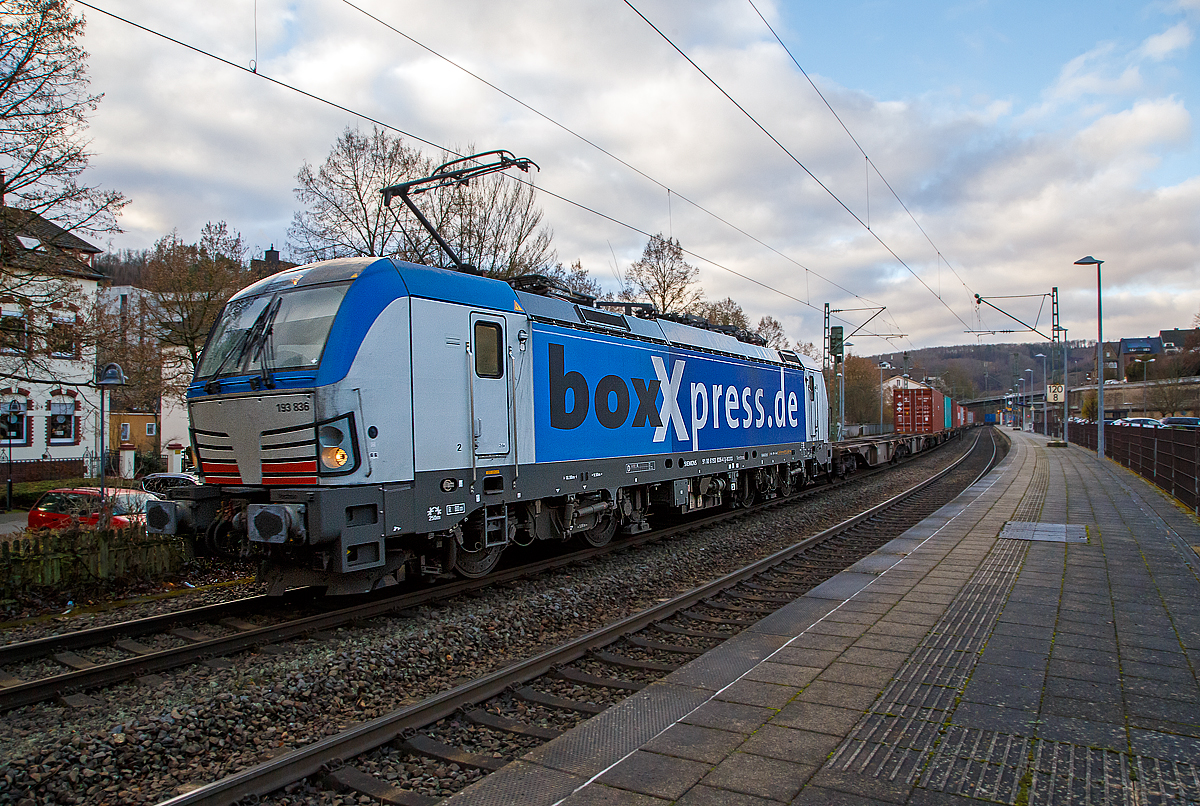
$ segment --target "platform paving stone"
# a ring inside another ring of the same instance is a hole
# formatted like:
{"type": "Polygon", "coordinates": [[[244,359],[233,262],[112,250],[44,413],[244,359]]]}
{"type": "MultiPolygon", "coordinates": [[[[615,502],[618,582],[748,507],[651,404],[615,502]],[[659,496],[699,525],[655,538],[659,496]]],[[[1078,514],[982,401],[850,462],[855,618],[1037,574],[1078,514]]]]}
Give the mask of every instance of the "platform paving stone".
{"type": "Polygon", "coordinates": [[[1050,449],[1040,436],[1014,432],[1012,450],[1001,465],[946,507],[843,574],[606,712],[600,728],[588,722],[449,799],[451,806],[518,802],[523,806],[650,806],[674,802],[686,806],[767,806],[771,804],[909,804],[913,806],[1200,803],[1200,549],[1200,522],[1156,489],[1117,465],[1076,446],[1050,449]],[[1029,540],[1035,531],[1025,525],[1000,538],[1007,522],[1045,524],[1044,535],[1087,534],[1086,540],[1029,540]],[[562,756],[575,747],[587,764],[562,756]],[[539,764],[548,786],[537,787],[539,764]]]}

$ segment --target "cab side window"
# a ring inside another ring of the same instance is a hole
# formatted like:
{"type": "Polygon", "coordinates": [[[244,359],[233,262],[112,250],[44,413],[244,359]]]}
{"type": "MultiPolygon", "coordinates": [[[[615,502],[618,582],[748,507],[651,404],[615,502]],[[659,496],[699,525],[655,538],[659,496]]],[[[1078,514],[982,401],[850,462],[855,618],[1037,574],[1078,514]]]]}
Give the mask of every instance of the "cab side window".
{"type": "Polygon", "coordinates": [[[502,378],[504,373],[502,329],[499,324],[488,322],[476,322],[474,326],[475,373],[480,377],[487,378],[502,378]]]}

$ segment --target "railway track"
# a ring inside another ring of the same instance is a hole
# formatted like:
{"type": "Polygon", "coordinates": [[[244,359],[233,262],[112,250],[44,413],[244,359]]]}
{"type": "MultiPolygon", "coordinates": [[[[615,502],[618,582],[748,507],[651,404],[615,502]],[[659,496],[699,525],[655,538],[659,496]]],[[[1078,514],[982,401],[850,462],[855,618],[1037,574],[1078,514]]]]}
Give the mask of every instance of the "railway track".
{"type": "Polygon", "coordinates": [[[944,505],[995,465],[1001,453],[991,428],[955,464],[914,487],[835,526],[746,567],[521,662],[305,746],[163,802],[162,806],[229,804],[290,788],[303,801],[326,787],[346,790],[387,803],[429,806],[591,715],[595,714],[749,626],[864,557],[944,505]],[[433,785],[445,770],[452,771],[451,782],[433,785]],[[373,774],[391,765],[391,775],[373,774]]]}
{"type": "MultiPolygon", "coordinates": [[[[522,579],[757,512],[798,502],[888,472],[886,466],[852,474],[829,485],[813,486],[786,498],[777,498],[736,510],[687,520],[645,534],[621,539],[602,547],[569,550],[552,557],[502,569],[481,579],[446,581],[388,595],[354,599],[348,606],[330,609],[320,603],[315,592],[307,588],[289,591],[282,602],[275,597],[259,596],[43,638],[0,647],[0,712],[57,699],[78,707],[90,704],[87,691],[154,675],[192,663],[229,664],[228,657],[247,652],[274,652],[281,643],[325,634],[354,623],[411,610],[438,600],[476,592],[490,586],[522,579]],[[297,607],[303,611],[302,617],[293,617],[297,607]]],[[[939,450],[960,443],[947,442],[939,450]]]]}

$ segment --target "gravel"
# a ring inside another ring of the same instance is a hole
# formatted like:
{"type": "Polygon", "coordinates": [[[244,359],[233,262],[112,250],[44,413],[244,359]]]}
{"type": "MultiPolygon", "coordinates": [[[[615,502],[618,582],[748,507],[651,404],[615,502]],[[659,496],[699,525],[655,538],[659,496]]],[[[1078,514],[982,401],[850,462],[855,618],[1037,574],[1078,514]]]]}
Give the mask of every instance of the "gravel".
{"type": "MultiPolygon", "coordinates": [[[[0,714],[0,804],[153,803],[344,729],[348,724],[374,718],[597,628],[779,550],[905,488],[937,466],[947,466],[960,451],[952,444],[949,449],[920,457],[888,473],[788,505],[560,571],[398,617],[334,631],[330,639],[287,643],[281,654],[246,656],[231,670],[198,665],[166,673],[158,685],[123,684],[92,694],[99,704],[76,709],[50,702],[0,714]]],[[[479,773],[436,766],[431,780],[429,768],[393,750],[370,755],[394,784],[432,795],[461,789],[479,773]]],[[[502,715],[565,730],[583,719],[502,697],[488,706],[502,715]]],[[[556,694],[606,704],[622,699],[626,693],[552,680],[556,694]]],[[[316,796],[309,781],[276,796],[277,803],[311,802],[316,796]]],[[[663,632],[652,634],[663,642],[709,647],[714,642],[663,632]]],[[[357,796],[325,793],[319,797],[330,802],[359,803],[357,796]]],[[[719,626],[679,620],[678,625],[711,632],[719,626]]]]}

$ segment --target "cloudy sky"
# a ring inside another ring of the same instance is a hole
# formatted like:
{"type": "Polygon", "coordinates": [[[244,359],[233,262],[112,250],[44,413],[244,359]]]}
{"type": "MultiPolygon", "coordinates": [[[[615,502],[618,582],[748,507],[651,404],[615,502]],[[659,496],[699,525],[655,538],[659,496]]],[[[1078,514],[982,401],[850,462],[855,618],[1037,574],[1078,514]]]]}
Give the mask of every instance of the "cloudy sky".
{"type": "Polygon", "coordinates": [[[649,232],[673,235],[692,253],[708,297],[737,299],[752,317],[774,315],[794,340],[820,342],[823,305],[829,302],[854,329],[879,305],[888,309],[853,340],[855,353],[982,341],[1035,341],[1033,334],[972,335],[969,330],[1012,328],[1012,322],[973,303],[976,292],[1046,330],[1050,312],[1040,299],[998,299],[1060,290],[1062,318],[1072,337],[1096,337],[1096,272],[1072,263],[1089,253],[1104,260],[1105,337],[1138,336],[1190,325],[1200,309],[1200,147],[1191,115],[1200,102],[1200,0],[1023,2],[984,0],[953,2],[754,0],[507,0],[353,0],[89,0],[94,6],[233,63],[233,67],[84,6],[93,89],[106,95],[92,122],[93,180],[132,198],[112,248],[145,248],[171,229],[194,241],[204,221],[226,220],[260,253],[272,244],[285,252],[297,169],[321,162],[343,129],[372,123],[266,80],[275,80],[450,149],[507,149],[540,164],[537,185],[572,202],[540,195],[561,261],[581,261],[607,288],[641,252],[649,232]],[[544,115],[535,114],[451,64],[470,70],[544,115]],[[696,64],[691,64],[648,24],[652,23],[696,64]]]}

